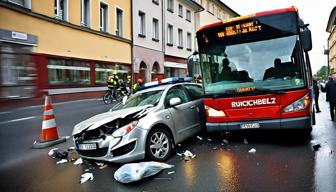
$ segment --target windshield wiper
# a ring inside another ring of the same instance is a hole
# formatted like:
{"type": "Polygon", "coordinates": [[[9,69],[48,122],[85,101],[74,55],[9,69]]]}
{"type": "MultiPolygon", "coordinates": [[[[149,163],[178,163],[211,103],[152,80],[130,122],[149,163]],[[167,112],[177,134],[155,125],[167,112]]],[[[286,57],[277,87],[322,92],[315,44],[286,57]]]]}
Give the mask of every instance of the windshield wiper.
{"type": "Polygon", "coordinates": [[[269,89],[257,88],[253,91],[256,92],[268,93],[277,94],[285,94],[285,91],[281,90],[275,90],[269,89]]]}
{"type": "Polygon", "coordinates": [[[256,93],[262,93],[279,94],[285,94],[285,91],[281,90],[279,90],[265,89],[259,88],[252,91],[240,92],[235,91],[237,90],[228,90],[223,93],[207,94],[204,95],[205,98],[214,98],[214,99],[223,97],[227,96],[238,95],[236,96],[249,95],[254,95],[256,93]]]}

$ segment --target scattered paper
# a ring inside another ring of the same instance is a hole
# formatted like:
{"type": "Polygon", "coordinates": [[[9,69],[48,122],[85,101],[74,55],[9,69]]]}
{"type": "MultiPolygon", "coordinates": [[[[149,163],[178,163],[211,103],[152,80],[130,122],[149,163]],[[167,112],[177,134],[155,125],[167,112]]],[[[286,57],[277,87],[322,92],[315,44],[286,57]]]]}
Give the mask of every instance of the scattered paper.
{"type": "Polygon", "coordinates": [[[187,150],[182,154],[186,157],[188,157],[195,158],[196,156],[196,155],[191,153],[189,150],[187,150]]]}
{"type": "Polygon", "coordinates": [[[72,137],[68,136],[65,136],[65,139],[70,139],[72,137]]]}
{"type": "Polygon", "coordinates": [[[92,173],[85,173],[81,175],[81,176],[80,182],[81,184],[89,180],[93,180],[93,178],[94,178],[92,173]]]}
{"type": "Polygon", "coordinates": [[[248,142],[246,138],[244,138],[244,144],[248,144],[248,142]]]}
{"type": "Polygon", "coordinates": [[[54,148],[52,149],[48,152],[49,157],[50,156],[53,156],[54,155],[56,150],[58,150],[58,148],[54,148]]]}
{"type": "Polygon", "coordinates": [[[176,173],[174,172],[176,171],[172,171],[168,172],[168,175],[176,173]]]}
{"type": "Polygon", "coordinates": [[[256,153],[256,149],[253,148],[248,151],[250,153],[256,153]]]}
{"type": "Polygon", "coordinates": [[[78,165],[83,163],[83,159],[81,158],[77,159],[74,163],[74,165],[78,165]]]}
{"type": "Polygon", "coordinates": [[[207,140],[210,142],[213,140],[209,138],[207,140]]]}
{"type": "Polygon", "coordinates": [[[223,142],[227,144],[229,143],[229,141],[225,139],[223,139],[223,142]]]}
{"type": "Polygon", "coordinates": [[[75,150],[75,147],[69,147],[68,150],[75,150]]]}
{"type": "Polygon", "coordinates": [[[201,141],[203,140],[203,138],[199,136],[196,137],[201,141]]]}
{"type": "Polygon", "coordinates": [[[68,162],[66,159],[63,159],[57,162],[55,163],[58,164],[62,164],[68,162]]]}
{"type": "Polygon", "coordinates": [[[181,145],[182,144],[178,144],[176,145],[180,147],[181,145]]]}

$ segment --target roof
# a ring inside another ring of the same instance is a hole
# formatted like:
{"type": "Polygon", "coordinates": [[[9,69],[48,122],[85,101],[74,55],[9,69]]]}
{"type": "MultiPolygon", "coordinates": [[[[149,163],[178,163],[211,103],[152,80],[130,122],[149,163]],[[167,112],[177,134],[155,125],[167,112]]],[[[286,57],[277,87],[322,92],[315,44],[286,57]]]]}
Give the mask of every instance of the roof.
{"type": "Polygon", "coordinates": [[[327,26],[326,31],[330,33],[332,32],[332,26],[335,25],[336,25],[336,5],[331,12],[331,14],[330,14],[327,26]]]}
{"type": "Polygon", "coordinates": [[[240,14],[239,14],[235,11],[225,4],[220,0],[215,0],[230,11],[237,15],[238,16],[240,16],[240,14]]]}
{"type": "Polygon", "coordinates": [[[293,6],[291,7],[285,8],[272,10],[268,11],[259,12],[251,14],[238,17],[232,18],[225,20],[224,20],[207,25],[204,26],[197,30],[199,31],[210,28],[222,25],[223,24],[232,22],[240,20],[243,20],[249,18],[262,16],[276,14],[288,12],[297,12],[297,8],[293,6]]]}
{"type": "Polygon", "coordinates": [[[204,10],[204,8],[199,4],[193,0],[183,0],[185,3],[191,6],[197,11],[195,12],[200,12],[204,10]]]}

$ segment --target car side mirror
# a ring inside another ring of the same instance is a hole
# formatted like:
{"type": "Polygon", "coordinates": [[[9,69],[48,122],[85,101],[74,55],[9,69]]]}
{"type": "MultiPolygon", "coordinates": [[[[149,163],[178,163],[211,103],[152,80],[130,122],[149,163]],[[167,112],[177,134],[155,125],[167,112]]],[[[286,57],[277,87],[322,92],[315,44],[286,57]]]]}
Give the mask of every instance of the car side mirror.
{"type": "Polygon", "coordinates": [[[181,99],[178,97],[173,97],[175,98],[171,98],[169,101],[169,105],[172,107],[179,105],[182,103],[181,99]]]}

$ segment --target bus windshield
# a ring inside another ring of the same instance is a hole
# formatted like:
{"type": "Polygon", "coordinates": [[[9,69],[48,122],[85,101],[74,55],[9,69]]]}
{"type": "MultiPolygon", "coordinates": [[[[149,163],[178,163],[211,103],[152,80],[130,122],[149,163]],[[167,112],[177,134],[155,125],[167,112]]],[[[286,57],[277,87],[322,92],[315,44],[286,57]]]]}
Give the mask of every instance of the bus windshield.
{"type": "Polygon", "coordinates": [[[220,42],[214,43],[209,47],[200,51],[200,60],[204,84],[205,95],[222,94],[254,92],[256,91],[267,90],[271,92],[302,88],[305,86],[303,71],[302,51],[299,42],[299,35],[291,35],[284,37],[232,45],[226,45],[220,42]]]}

